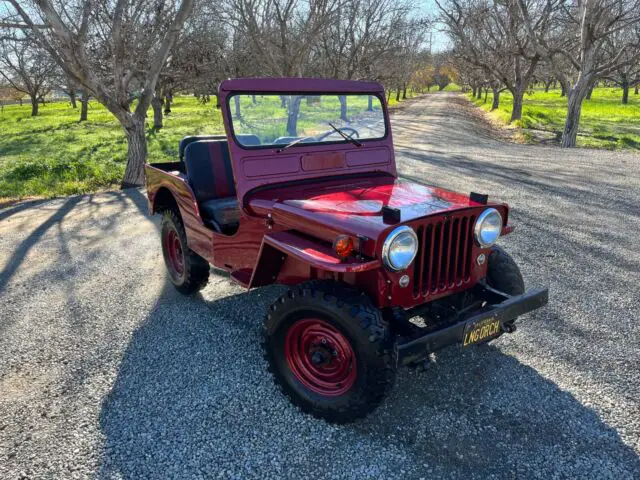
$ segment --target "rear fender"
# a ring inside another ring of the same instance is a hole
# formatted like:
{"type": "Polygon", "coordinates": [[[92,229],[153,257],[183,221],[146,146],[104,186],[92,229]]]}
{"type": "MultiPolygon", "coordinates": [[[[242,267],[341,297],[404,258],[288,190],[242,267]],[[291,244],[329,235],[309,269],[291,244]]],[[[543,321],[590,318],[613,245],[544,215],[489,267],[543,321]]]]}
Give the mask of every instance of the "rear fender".
{"type": "Polygon", "coordinates": [[[198,205],[194,194],[185,177],[169,173],[149,165],[145,166],[147,182],[147,194],[149,202],[149,209],[151,214],[158,213],[160,207],[159,200],[166,200],[166,195],[171,195],[177,206],[187,234],[188,247],[211,262],[213,257],[212,246],[212,233],[205,225],[200,214],[198,205]]]}

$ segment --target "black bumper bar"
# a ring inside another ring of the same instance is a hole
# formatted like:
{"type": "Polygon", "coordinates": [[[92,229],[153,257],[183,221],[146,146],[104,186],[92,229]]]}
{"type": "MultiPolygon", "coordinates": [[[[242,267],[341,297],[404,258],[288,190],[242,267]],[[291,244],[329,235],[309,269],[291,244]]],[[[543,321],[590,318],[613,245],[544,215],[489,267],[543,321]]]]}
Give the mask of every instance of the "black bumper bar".
{"type": "Polygon", "coordinates": [[[532,289],[519,296],[510,296],[484,285],[477,285],[477,292],[489,303],[478,312],[471,313],[458,320],[457,322],[430,333],[398,343],[397,348],[397,359],[399,364],[409,364],[423,359],[431,353],[448,346],[463,342],[465,329],[467,325],[491,318],[499,321],[501,329],[500,333],[516,331],[512,322],[519,316],[546,305],[548,301],[548,289],[532,289]]]}

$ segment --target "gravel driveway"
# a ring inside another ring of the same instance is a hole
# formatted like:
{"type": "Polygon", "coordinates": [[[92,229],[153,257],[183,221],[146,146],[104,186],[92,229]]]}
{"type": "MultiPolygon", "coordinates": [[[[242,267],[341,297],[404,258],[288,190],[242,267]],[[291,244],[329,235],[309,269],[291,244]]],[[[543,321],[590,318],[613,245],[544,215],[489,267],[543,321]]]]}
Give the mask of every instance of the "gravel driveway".
{"type": "Polygon", "coordinates": [[[640,157],[633,154],[514,145],[500,141],[461,97],[443,93],[418,100],[394,114],[393,125],[402,176],[465,191],[480,191],[511,204],[516,232],[501,242],[519,262],[529,286],[550,286],[550,305],[522,319],[518,333],[482,347],[461,351],[455,347],[438,354],[437,363],[424,373],[400,370],[394,391],[375,414],[353,426],[335,427],[299,413],[277,390],[267,374],[258,341],[263,314],[280,290],[279,286],[247,293],[223,276],[214,276],[202,295],[189,299],[176,294],[166,279],[158,235],[158,220],[147,217],[144,194],[134,190],[22,203],[0,210],[0,478],[331,478],[640,478],[640,157]]]}

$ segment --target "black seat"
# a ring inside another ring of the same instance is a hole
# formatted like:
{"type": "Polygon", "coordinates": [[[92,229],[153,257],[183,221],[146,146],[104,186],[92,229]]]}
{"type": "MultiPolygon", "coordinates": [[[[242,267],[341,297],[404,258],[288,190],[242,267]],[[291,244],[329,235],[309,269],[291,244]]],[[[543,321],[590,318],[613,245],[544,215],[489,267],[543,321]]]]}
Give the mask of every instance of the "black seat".
{"type": "Polygon", "coordinates": [[[260,141],[258,136],[251,134],[238,134],[240,135],[236,135],[237,140],[244,146],[258,146],[260,145],[260,141]]]}
{"type": "Polygon", "coordinates": [[[197,141],[210,140],[225,140],[227,136],[223,135],[201,135],[197,136],[187,136],[182,139],[179,144],[179,159],[182,161],[184,158],[186,147],[192,143],[197,141]]]}
{"type": "Polygon", "coordinates": [[[235,225],[239,222],[240,216],[240,211],[236,197],[229,197],[225,198],[213,199],[199,203],[200,212],[203,217],[207,219],[213,219],[221,228],[224,227],[235,225]]]}
{"type": "Polygon", "coordinates": [[[241,213],[237,199],[230,158],[227,142],[219,140],[199,140],[189,143],[185,150],[185,160],[187,176],[196,197],[204,222],[219,232],[228,233],[233,231],[237,228],[241,213]]]}

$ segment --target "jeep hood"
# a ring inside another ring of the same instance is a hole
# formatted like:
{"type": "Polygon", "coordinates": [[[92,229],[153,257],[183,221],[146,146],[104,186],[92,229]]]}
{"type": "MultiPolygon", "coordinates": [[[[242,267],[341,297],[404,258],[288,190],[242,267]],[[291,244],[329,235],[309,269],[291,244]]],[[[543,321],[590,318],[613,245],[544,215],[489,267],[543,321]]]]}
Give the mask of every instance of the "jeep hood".
{"type": "Polygon", "coordinates": [[[382,212],[385,206],[400,210],[402,224],[429,215],[481,205],[470,200],[468,196],[440,188],[432,187],[387,176],[360,178],[287,185],[269,189],[256,193],[249,202],[249,206],[257,213],[271,213],[277,224],[280,216],[291,228],[300,229],[307,222],[320,223],[336,231],[375,238],[384,230],[394,226],[384,223],[382,212]]]}

